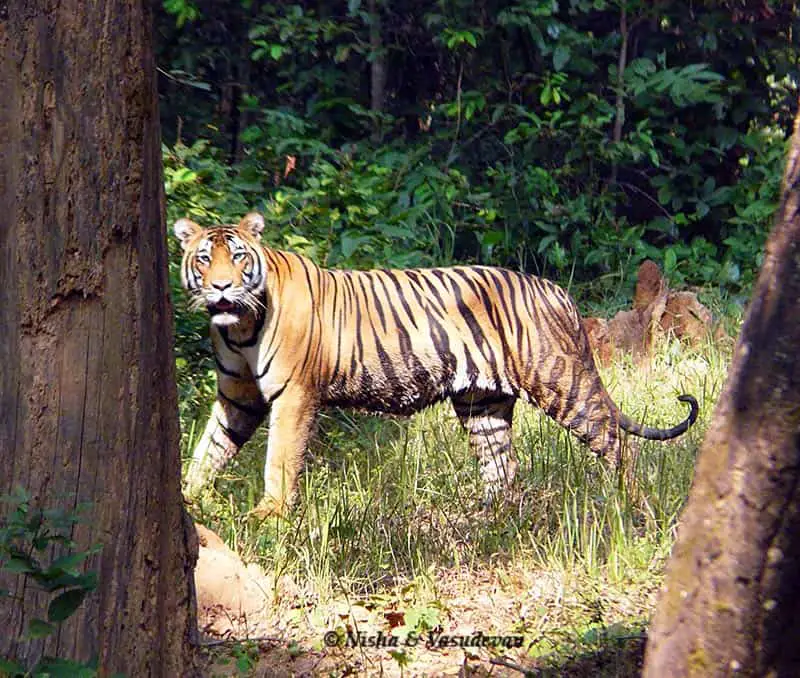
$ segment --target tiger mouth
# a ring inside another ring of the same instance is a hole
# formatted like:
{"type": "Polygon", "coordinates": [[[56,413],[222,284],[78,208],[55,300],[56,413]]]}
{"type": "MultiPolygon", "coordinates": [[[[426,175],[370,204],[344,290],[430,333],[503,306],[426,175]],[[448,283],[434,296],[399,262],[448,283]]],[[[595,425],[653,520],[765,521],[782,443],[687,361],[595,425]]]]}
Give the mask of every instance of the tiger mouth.
{"type": "Polygon", "coordinates": [[[239,314],[241,311],[241,307],[233,302],[224,299],[207,305],[208,312],[212,315],[227,313],[232,313],[239,314]]]}

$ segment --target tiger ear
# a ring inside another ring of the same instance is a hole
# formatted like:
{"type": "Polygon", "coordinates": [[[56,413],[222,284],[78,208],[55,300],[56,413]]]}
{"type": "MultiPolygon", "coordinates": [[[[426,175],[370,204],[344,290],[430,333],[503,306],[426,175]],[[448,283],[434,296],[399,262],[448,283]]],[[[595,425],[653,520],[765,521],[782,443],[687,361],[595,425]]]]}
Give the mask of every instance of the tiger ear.
{"type": "Polygon", "coordinates": [[[180,242],[183,249],[187,249],[188,244],[196,234],[198,234],[203,228],[188,218],[183,218],[176,221],[173,227],[173,232],[180,242]]]}
{"type": "Polygon", "coordinates": [[[265,223],[262,215],[255,212],[250,212],[243,217],[239,224],[239,228],[248,231],[258,239],[265,227],[265,223]]]}

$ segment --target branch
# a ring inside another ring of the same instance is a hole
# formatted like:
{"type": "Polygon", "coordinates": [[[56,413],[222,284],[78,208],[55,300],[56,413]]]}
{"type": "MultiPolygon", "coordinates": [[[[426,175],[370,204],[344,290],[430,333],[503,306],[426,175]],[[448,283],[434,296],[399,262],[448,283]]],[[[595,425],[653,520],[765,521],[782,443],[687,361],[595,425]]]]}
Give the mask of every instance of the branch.
{"type": "Polygon", "coordinates": [[[490,659],[490,664],[505,667],[521,673],[527,678],[534,678],[538,673],[537,671],[529,669],[505,659],[501,657],[494,657],[490,659]]]}

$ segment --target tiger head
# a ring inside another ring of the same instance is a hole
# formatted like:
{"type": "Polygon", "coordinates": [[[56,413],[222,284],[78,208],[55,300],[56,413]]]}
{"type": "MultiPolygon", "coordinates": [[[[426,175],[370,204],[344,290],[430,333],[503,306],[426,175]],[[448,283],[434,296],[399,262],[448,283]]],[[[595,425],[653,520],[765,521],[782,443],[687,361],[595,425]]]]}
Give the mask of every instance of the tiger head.
{"type": "Polygon", "coordinates": [[[211,322],[218,326],[232,326],[237,324],[242,316],[248,313],[258,314],[265,307],[263,302],[266,269],[264,254],[260,241],[260,235],[264,228],[263,216],[251,212],[241,220],[238,226],[224,226],[204,228],[186,218],[176,221],[173,229],[184,251],[181,269],[182,284],[192,298],[191,304],[194,309],[205,307],[211,316],[211,322]]]}

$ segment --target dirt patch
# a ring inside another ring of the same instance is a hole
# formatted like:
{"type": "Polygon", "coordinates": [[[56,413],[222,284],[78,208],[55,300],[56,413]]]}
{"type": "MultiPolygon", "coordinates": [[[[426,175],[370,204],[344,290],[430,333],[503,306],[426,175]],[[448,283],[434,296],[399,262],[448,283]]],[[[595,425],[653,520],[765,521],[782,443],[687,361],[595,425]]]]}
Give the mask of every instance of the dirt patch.
{"type": "Polygon", "coordinates": [[[653,604],[652,591],[637,590],[634,597],[623,587],[596,592],[597,600],[587,601],[583,588],[561,573],[534,571],[521,565],[495,565],[490,569],[437,572],[435,591],[422,591],[410,581],[361,599],[339,598],[321,602],[283,577],[277,582],[254,565],[246,565],[212,531],[198,525],[200,552],[196,574],[199,625],[205,638],[203,675],[260,677],[336,675],[383,676],[519,676],[523,670],[554,676],[603,675],[634,676],[640,661],[642,640],[639,630],[627,636],[614,631],[612,640],[586,652],[581,639],[590,631],[605,639],[604,633],[647,615],[653,604]],[[552,656],[574,641],[576,650],[565,663],[553,663],[552,656]],[[599,667],[613,667],[610,674],[599,667]]]}

